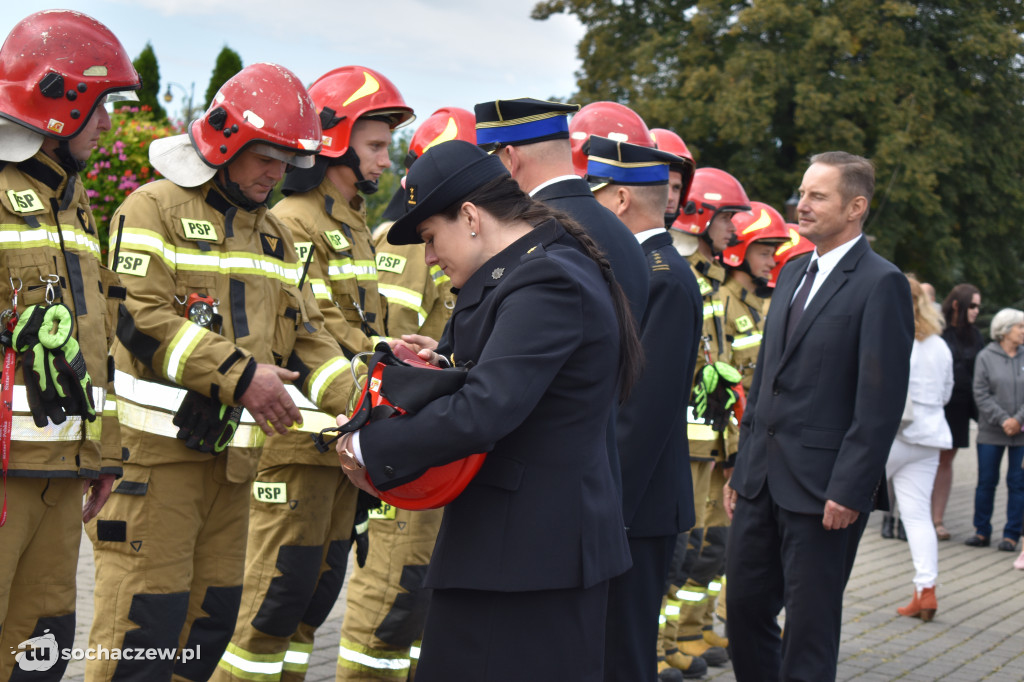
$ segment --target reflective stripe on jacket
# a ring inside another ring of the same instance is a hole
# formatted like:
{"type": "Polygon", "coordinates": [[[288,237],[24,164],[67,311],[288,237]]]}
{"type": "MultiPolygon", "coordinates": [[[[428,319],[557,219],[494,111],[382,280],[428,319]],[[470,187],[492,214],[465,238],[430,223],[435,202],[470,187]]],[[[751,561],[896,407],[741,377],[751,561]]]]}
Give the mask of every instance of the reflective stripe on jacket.
{"type": "MultiPolygon", "coordinates": [[[[123,219],[118,268],[129,292],[120,317],[114,351],[116,367],[126,376],[147,382],[147,388],[192,389],[226,404],[237,404],[245,386],[238,385],[251,362],[274,364],[298,371],[302,393],[312,402],[335,414],[346,408],[353,386],[349,363],[327,331],[309,286],[300,292],[296,286],[301,268],[289,229],[264,207],[249,212],[232,204],[211,181],[191,190],[161,179],[138,189],[120,206],[111,223],[112,245],[123,219]],[[219,319],[208,330],[186,319],[185,303],[192,293],[213,297],[219,319]]],[[[122,427],[122,443],[131,462],[149,465],[209,458],[207,454],[188,449],[174,436],[137,427],[140,419],[156,419],[152,411],[162,406],[166,417],[177,407],[144,399],[136,391],[135,400],[118,400],[118,412],[132,424],[122,427]]],[[[228,452],[228,479],[239,482],[254,476],[261,438],[243,422],[228,452]]]]}
{"type": "Polygon", "coordinates": [[[119,299],[110,299],[121,291],[116,276],[101,265],[99,239],[86,192],[78,176],[71,176],[45,153],[40,152],[21,163],[0,163],[0,262],[3,274],[0,278],[0,311],[12,308],[13,288],[19,288],[17,304],[20,313],[33,304],[46,304],[47,286],[44,280],[60,278],[52,290],[54,300],[66,304],[75,314],[74,336],[78,340],[92,384],[97,419],[91,423],[73,415],[61,424],[36,428],[28,406],[20,357],[15,369],[10,475],[53,477],[95,477],[99,472],[121,474],[120,450],[115,438],[102,450],[103,425],[116,436],[116,419],[102,417],[106,396],[109,340],[113,332],[112,313],[119,299]]]}

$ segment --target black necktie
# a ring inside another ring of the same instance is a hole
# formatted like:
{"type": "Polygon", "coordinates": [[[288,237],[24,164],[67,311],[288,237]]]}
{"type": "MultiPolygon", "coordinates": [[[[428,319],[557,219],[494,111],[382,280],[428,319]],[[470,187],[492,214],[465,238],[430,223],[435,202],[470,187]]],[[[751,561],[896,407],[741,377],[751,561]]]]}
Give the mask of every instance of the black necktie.
{"type": "Polygon", "coordinates": [[[818,259],[814,259],[811,263],[806,273],[803,284],[797,293],[790,307],[786,333],[786,341],[788,342],[800,319],[805,309],[808,297],[813,286],[818,269],[818,259]]]}

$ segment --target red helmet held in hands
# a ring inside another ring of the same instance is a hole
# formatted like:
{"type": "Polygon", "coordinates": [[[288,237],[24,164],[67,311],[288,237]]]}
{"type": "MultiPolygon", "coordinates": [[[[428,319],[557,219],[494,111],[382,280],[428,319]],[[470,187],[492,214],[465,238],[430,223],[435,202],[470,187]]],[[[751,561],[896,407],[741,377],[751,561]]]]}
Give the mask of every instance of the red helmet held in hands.
{"type": "Polygon", "coordinates": [[[0,116],[44,136],[65,140],[78,135],[97,107],[107,99],[138,99],[133,91],[141,88],[141,80],[117,37],[106,26],[86,15],[72,10],[45,10],[33,14],[16,24],[0,48],[0,116]]]}
{"type": "Polygon", "coordinates": [[[354,65],[336,68],[320,77],[310,86],[309,91],[320,117],[323,130],[323,146],[319,154],[332,158],[341,157],[348,150],[352,127],[359,118],[366,116],[386,117],[392,130],[409,123],[415,118],[413,111],[405,102],[395,85],[380,73],[368,68],[354,65]]]}
{"type": "Polygon", "coordinates": [[[609,101],[602,101],[589,104],[581,108],[570,120],[569,129],[573,163],[576,174],[583,178],[587,172],[587,155],[586,144],[591,136],[594,135],[646,147],[655,147],[654,139],[646,124],[640,116],[630,108],[618,103],[609,101]]]}
{"type": "Polygon", "coordinates": [[[456,107],[444,107],[436,111],[420,124],[409,143],[409,151],[404,163],[407,169],[416,159],[433,146],[451,140],[456,139],[476,144],[475,115],[468,110],[456,107]]]}
{"type": "Polygon", "coordinates": [[[789,230],[782,216],[772,207],[765,203],[753,201],[749,212],[741,212],[734,215],[733,222],[736,228],[736,235],[737,243],[726,248],[723,253],[722,260],[723,264],[732,267],[739,267],[745,260],[748,247],[755,242],[762,241],[769,244],[780,245],[788,241],[790,237],[789,230]]]}
{"type": "Polygon", "coordinates": [[[739,213],[750,210],[750,202],[742,186],[736,178],[723,170],[704,167],[695,171],[688,195],[680,215],[672,227],[696,235],[703,234],[717,214],[723,212],[739,213]]]}

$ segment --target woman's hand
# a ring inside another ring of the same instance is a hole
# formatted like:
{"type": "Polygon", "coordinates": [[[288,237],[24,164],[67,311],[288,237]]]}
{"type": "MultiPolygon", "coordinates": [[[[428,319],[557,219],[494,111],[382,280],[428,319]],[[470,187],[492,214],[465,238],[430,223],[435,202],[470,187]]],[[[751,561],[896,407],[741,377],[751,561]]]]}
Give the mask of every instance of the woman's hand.
{"type": "Polygon", "coordinates": [[[392,351],[401,346],[410,350],[423,360],[435,366],[440,366],[439,356],[434,350],[438,347],[438,342],[434,339],[427,336],[415,334],[402,335],[401,339],[393,339],[391,342],[392,351]]]}
{"type": "Polygon", "coordinates": [[[1001,425],[1006,435],[1011,437],[1021,433],[1021,424],[1017,419],[1010,417],[1005,420],[1001,425]]]}
{"type": "MultiPolygon", "coordinates": [[[[354,433],[347,433],[337,440],[336,449],[339,456],[340,466],[353,485],[376,497],[380,497],[369,483],[365,467],[356,460],[351,449],[351,444],[354,433]]],[[[337,415],[337,421],[338,427],[350,420],[344,415],[337,415]]]]}

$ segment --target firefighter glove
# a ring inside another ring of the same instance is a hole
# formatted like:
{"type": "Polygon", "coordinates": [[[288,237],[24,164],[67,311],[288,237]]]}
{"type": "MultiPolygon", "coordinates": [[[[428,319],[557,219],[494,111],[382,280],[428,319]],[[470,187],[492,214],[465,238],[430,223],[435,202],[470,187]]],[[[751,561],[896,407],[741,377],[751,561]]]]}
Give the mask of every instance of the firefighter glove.
{"type": "Polygon", "coordinates": [[[351,540],[356,552],[356,560],[359,567],[363,568],[367,559],[369,548],[369,510],[381,508],[381,500],[361,490],[358,494],[355,514],[351,536],[351,540]]]}
{"type": "Polygon", "coordinates": [[[74,319],[70,310],[65,304],[55,304],[46,308],[39,334],[40,343],[47,349],[45,365],[54,393],[54,398],[64,414],[79,416],[89,421],[94,421],[96,417],[92,394],[92,384],[79,343],[72,335],[74,319]]]}
{"type": "Polygon", "coordinates": [[[217,454],[225,449],[236,431],[242,414],[242,407],[225,405],[190,389],[187,393],[173,419],[173,424],[179,427],[177,438],[185,441],[187,447],[206,453],[217,454]]]}
{"type": "Polygon", "coordinates": [[[726,427],[738,397],[733,387],[739,384],[742,377],[736,369],[727,363],[719,361],[704,367],[698,375],[692,402],[695,416],[704,420],[704,424],[711,424],[712,430],[722,432],[726,427]]]}
{"type": "Polygon", "coordinates": [[[47,426],[49,419],[55,424],[63,423],[66,418],[56,399],[56,392],[50,380],[46,365],[46,350],[38,338],[45,314],[45,306],[32,305],[20,315],[12,336],[13,348],[20,356],[27,398],[35,425],[40,428],[47,426]]]}

